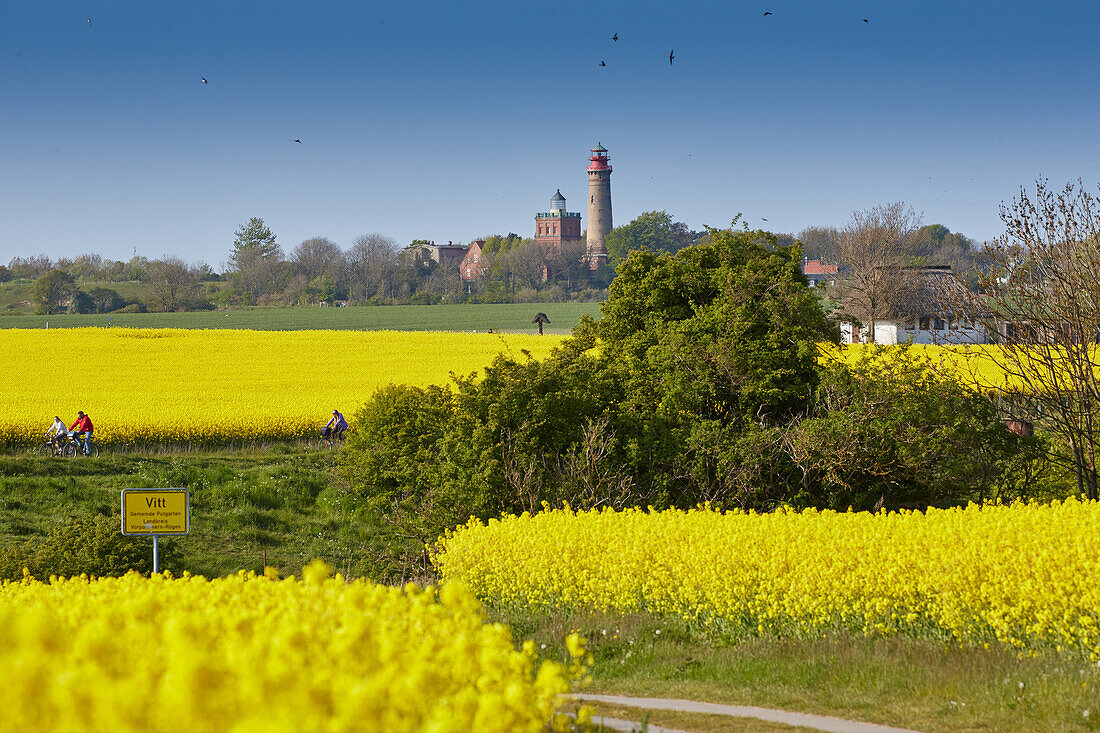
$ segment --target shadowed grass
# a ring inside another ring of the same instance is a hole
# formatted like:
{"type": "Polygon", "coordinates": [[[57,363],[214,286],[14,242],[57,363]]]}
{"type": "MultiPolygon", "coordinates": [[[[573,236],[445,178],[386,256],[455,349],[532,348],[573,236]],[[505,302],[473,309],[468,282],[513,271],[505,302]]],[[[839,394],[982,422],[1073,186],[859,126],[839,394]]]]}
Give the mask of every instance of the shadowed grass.
{"type": "MultiPolygon", "coordinates": [[[[401,568],[386,560],[385,544],[393,542],[374,518],[350,506],[334,478],[335,452],[287,448],[267,452],[147,454],[104,455],[92,461],[0,456],[0,546],[10,546],[45,536],[50,530],[85,512],[119,516],[122,488],[189,488],[191,497],[192,524],[189,536],[161,539],[178,546],[180,565],[166,569],[216,577],[243,569],[262,571],[265,550],[268,564],[287,574],[297,574],[310,559],[321,557],[347,576],[399,581],[403,576],[401,568]]],[[[133,542],[151,545],[149,538],[129,538],[133,542]]]]}

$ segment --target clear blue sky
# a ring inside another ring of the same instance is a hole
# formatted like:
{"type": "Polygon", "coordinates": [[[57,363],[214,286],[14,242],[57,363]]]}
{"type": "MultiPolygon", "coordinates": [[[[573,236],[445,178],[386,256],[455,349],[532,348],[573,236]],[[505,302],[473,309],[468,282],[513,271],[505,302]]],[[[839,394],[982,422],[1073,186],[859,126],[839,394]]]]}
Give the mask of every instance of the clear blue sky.
{"type": "Polygon", "coordinates": [[[559,187],[573,210],[585,211],[587,150],[600,140],[611,151],[614,222],[625,223],[645,209],[665,209],[694,228],[725,225],[740,211],[752,225],[793,233],[810,224],[843,225],[852,210],[903,199],[934,222],[982,240],[1001,233],[997,206],[1042,174],[1058,185],[1081,176],[1093,189],[1100,178],[1100,55],[1095,42],[1100,5],[1089,3],[785,0],[659,3],[596,0],[553,2],[246,2],[242,0],[0,0],[0,265],[17,255],[45,253],[55,258],[94,251],[114,259],[171,254],[219,267],[227,259],[235,229],[253,215],[264,218],[288,253],[305,238],[325,235],[347,249],[357,235],[379,231],[404,244],[414,238],[462,241],[493,233],[533,234],[533,216],[559,187]]]}

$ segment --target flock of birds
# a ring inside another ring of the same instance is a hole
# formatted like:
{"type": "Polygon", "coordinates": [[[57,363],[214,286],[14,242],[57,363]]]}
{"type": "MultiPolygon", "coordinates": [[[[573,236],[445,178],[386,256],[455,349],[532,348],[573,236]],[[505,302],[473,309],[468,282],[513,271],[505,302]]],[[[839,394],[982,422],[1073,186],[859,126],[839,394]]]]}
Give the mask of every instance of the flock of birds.
{"type": "MultiPolygon", "coordinates": [[[[675,61],[674,49],[671,49],[668,56],[670,67],[675,61]]],[[[612,42],[618,42],[619,37],[616,31],[611,37],[612,42]]],[[[774,15],[773,11],[763,11],[763,17],[774,15]]],[[[206,77],[200,77],[200,80],[203,85],[207,85],[208,81],[206,77]]],[[[607,65],[605,60],[600,60],[599,67],[606,67],[607,65]]],[[[92,20],[90,16],[86,16],[89,27],[92,27],[92,20]]],[[[291,142],[302,144],[301,139],[295,139],[291,142]]],[[[867,23],[871,22],[866,18],[862,18],[862,22],[867,23]]]]}
{"type": "MultiPolygon", "coordinates": [[[[668,58],[670,66],[673,65],[675,58],[674,53],[674,49],[671,49],[668,58]]],[[[611,41],[616,42],[619,40],[618,34],[616,31],[611,37],[611,41]]],[[[773,11],[763,11],[763,17],[774,15],[773,11]]],[[[606,67],[607,65],[605,60],[601,60],[599,64],[600,67],[606,67]]],[[[870,22],[868,18],[862,18],[862,23],[868,23],[870,22]]]]}

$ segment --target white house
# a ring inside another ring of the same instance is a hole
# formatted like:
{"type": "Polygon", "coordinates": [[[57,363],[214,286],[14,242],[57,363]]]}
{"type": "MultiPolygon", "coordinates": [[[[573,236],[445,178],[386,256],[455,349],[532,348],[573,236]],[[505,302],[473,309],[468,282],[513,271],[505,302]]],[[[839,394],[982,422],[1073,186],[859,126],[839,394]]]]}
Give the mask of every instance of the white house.
{"type": "MultiPolygon", "coordinates": [[[[908,294],[899,300],[892,313],[874,322],[874,342],[883,345],[905,344],[983,344],[989,341],[986,331],[977,321],[976,314],[963,312],[968,299],[960,296],[962,285],[955,279],[951,266],[928,266],[913,269],[916,279],[908,294]]],[[[868,325],[863,325],[857,331],[850,322],[841,322],[841,343],[866,343],[871,341],[868,325]]]]}

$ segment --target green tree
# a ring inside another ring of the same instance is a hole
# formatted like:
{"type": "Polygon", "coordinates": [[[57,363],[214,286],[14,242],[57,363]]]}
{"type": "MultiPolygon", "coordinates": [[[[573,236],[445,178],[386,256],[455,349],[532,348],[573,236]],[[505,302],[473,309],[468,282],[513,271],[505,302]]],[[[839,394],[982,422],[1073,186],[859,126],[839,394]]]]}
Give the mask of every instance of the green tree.
{"type": "Polygon", "coordinates": [[[73,279],[68,273],[61,270],[50,270],[36,280],[31,287],[31,295],[37,306],[38,313],[48,315],[62,312],[68,308],[77,291],[77,288],[73,279]]]}
{"type": "MultiPolygon", "coordinates": [[[[835,361],[826,368],[817,391],[815,413],[792,429],[791,451],[796,464],[804,473],[803,492],[791,497],[792,503],[844,510],[851,506],[857,509],[945,506],[996,495],[1007,466],[1022,453],[1034,459],[1041,452],[1039,438],[1020,438],[1006,429],[990,400],[943,374],[917,352],[899,346],[863,351],[853,362],[835,361]]],[[[1013,492],[1027,494],[1027,486],[1018,486],[1013,492]]]]}
{"type": "Polygon", "coordinates": [[[486,242],[482,247],[482,252],[486,254],[493,254],[510,251],[524,241],[524,238],[517,234],[511,232],[506,235],[492,235],[479,238],[486,242]]]}
{"type": "Polygon", "coordinates": [[[687,247],[674,256],[636,250],[619,268],[596,331],[611,362],[627,385],[621,425],[636,425],[626,449],[638,482],[675,504],[690,504],[700,500],[743,500],[747,441],[757,449],[763,437],[757,431],[780,426],[804,413],[817,380],[817,343],[839,338],[801,272],[801,250],[796,246],[780,246],[772,233],[710,229],[710,244],[687,247]]]}
{"type": "Polygon", "coordinates": [[[108,313],[123,307],[124,302],[120,295],[115,291],[111,289],[103,287],[97,287],[90,290],[88,294],[91,300],[94,313],[108,313]]]}
{"type": "Polygon", "coordinates": [[[674,255],[639,250],[631,254],[614,282],[600,322],[585,321],[553,356],[541,362],[500,356],[479,380],[458,377],[447,407],[422,419],[402,415],[418,405],[436,405],[442,398],[404,389],[379,394],[362,408],[358,433],[343,455],[345,478],[365,499],[392,503],[393,479],[412,490],[408,522],[425,522],[434,530],[473,515],[484,518],[506,511],[535,511],[545,502],[568,501],[575,506],[692,505],[701,500],[728,501],[762,475],[778,487],[786,480],[785,469],[759,459],[758,449],[776,437],[779,427],[803,411],[816,383],[816,342],[836,337],[802,275],[797,247],[780,247],[772,234],[714,230],[709,245],[688,247],[674,255]],[[408,456],[432,456],[421,465],[408,456]],[[748,461],[759,471],[745,471],[748,461]]]}
{"type": "Polygon", "coordinates": [[[254,217],[236,230],[233,248],[229,261],[233,274],[235,286],[248,302],[255,303],[261,294],[275,290],[279,272],[278,266],[282,259],[282,250],[276,242],[276,235],[269,229],[261,218],[254,217]]]}
{"type": "Polygon", "coordinates": [[[608,254],[608,265],[615,269],[632,251],[644,249],[653,252],[665,252],[673,254],[695,241],[699,234],[690,230],[684,222],[674,222],[669,212],[663,211],[645,211],[629,223],[612,229],[605,241],[608,254]]]}

